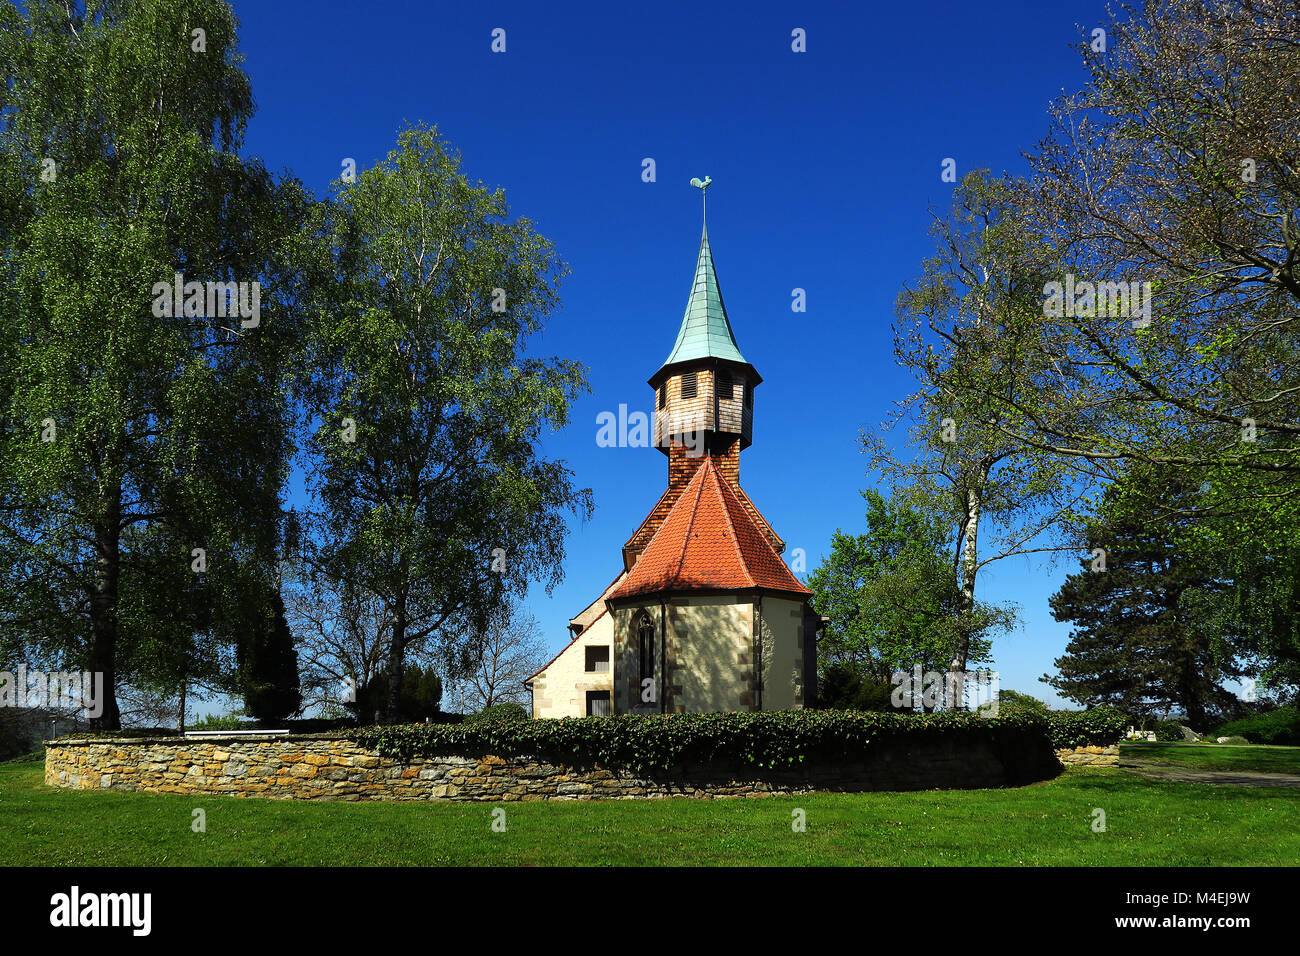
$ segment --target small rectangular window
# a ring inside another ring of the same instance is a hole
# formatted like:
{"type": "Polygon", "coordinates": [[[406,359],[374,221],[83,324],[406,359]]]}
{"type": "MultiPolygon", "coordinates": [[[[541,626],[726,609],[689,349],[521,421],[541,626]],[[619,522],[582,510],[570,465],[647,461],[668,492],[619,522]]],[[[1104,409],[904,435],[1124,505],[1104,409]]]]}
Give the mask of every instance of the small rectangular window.
{"type": "Polygon", "coordinates": [[[609,672],[610,648],[606,646],[589,646],[585,648],[586,656],[586,672],[609,672]]]}
{"type": "Polygon", "coordinates": [[[753,390],[751,386],[745,390],[745,406],[752,409],[753,403],[752,399],[753,395],[753,390]]]}
{"type": "Polygon", "coordinates": [[[660,386],[658,390],[658,408],[662,410],[665,406],[666,400],[666,383],[660,386]]]}
{"type": "Polygon", "coordinates": [[[681,395],[682,399],[688,399],[696,397],[697,393],[697,373],[693,371],[684,374],[681,379],[681,395]]]}
{"type": "Polygon", "coordinates": [[[586,696],[586,716],[610,716],[611,712],[609,691],[587,691],[586,696]]]}
{"type": "Polygon", "coordinates": [[[733,399],[733,381],[731,375],[728,371],[719,371],[717,374],[717,387],[719,399],[733,399]]]}

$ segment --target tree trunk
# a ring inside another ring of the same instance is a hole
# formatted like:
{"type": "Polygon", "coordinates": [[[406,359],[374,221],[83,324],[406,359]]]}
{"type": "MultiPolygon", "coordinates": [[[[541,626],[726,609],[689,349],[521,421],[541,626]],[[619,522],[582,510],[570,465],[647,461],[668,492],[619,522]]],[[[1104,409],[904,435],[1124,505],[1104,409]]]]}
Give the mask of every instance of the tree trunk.
{"type": "Polygon", "coordinates": [[[959,571],[960,600],[954,652],[950,665],[948,685],[945,689],[952,698],[948,703],[952,710],[964,710],[964,674],[967,667],[975,602],[975,591],[978,557],[978,532],[982,509],[982,485],[967,489],[966,496],[967,521],[961,547],[959,571]]]}
{"type": "Polygon", "coordinates": [[[186,722],[187,682],[182,680],[180,686],[180,696],[178,714],[178,729],[181,734],[185,733],[186,722]]]}
{"type": "Polygon", "coordinates": [[[112,490],[101,520],[94,529],[97,555],[95,588],[90,607],[91,640],[88,664],[92,673],[103,675],[103,706],[99,716],[90,718],[90,728],[98,730],[120,730],[120,713],[116,697],[115,657],[118,631],[117,622],[118,589],[120,573],[120,543],[121,491],[120,486],[112,490]]]}

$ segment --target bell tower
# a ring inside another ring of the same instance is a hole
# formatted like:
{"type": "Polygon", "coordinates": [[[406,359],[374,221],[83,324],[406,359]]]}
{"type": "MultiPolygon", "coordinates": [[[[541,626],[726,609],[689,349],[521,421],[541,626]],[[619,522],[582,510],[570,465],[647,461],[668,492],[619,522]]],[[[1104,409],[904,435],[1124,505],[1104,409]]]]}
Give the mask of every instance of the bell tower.
{"type": "MultiPolygon", "coordinates": [[[[654,444],[669,458],[669,491],[686,486],[705,457],[711,457],[723,475],[735,482],[739,478],[739,452],[751,444],[754,389],[763,380],[740,352],[723,301],[708,238],[706,207],[705,220],[692,287],[674,346],[663,364],[648,381],[655,391],[654,444]]],[[[692,179],[690,183],[700,189],[705,202],[711,179],[692,179]]]]}

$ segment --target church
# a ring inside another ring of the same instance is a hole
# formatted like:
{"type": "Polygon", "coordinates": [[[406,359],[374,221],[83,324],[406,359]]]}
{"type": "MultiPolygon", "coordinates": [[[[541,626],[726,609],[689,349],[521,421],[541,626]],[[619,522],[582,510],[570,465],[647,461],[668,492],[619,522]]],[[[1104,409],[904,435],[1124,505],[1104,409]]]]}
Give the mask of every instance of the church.
{"type": "MultiPolygon", "coordinates": [[[[786,546],[740,486],[740,454],[751,445],[756,389],[763,379],[741,353],[722,299],[705,222],[686,310],[668,357],[648,381],[654,395],[653,443],[667,458],[667,489],[622,547],[622,569],[597,598],[569,621],[570,643],[525,682],[532,692],[534,717],[797,709],[810,705],[816,690],[816,639],[823,622],[810,607],[811,592],[792,574],[781,556],[786,546]]],[[[691,183],[706,191],[711,179],[691,183]]]]}

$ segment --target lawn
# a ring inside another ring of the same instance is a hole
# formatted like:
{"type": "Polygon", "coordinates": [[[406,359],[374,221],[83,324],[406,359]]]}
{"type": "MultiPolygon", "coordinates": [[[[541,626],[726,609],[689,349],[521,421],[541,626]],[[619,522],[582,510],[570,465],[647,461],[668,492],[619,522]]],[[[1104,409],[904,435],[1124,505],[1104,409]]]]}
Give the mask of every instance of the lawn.
{"type": "Polygon", "coordinates": [[[1113,769],[1071,768],[1055,780],[1019,789],[811,795],[738,800],[567,801],[505,804],[505,832],[492,831],[494,804],[309,803],[253,799],[56,790],[43,786],[41,762],[0,764],[0,865],[901,865],[1293,865],[1300,861],[1300,791],[1162,783],[1113,769]],[[193,809],[206,811],[206,833],[192,832],[193,809]],[[1106,832],[1093,832],[1094,808],[1105,810],[1106,832]],[[795,810],[806,814],[806,833],[791,830],[795,810]]]}
{"type": "Polygon", "coordinates": [[[1134,757],[1143,761],[1181,767],[1228,771],[1237,770],[1300,774],[1300,747],[1288,746],[1199,744],[1195,743],[1127,743],[1120,744],[1121,758],[1134,757]]]}

